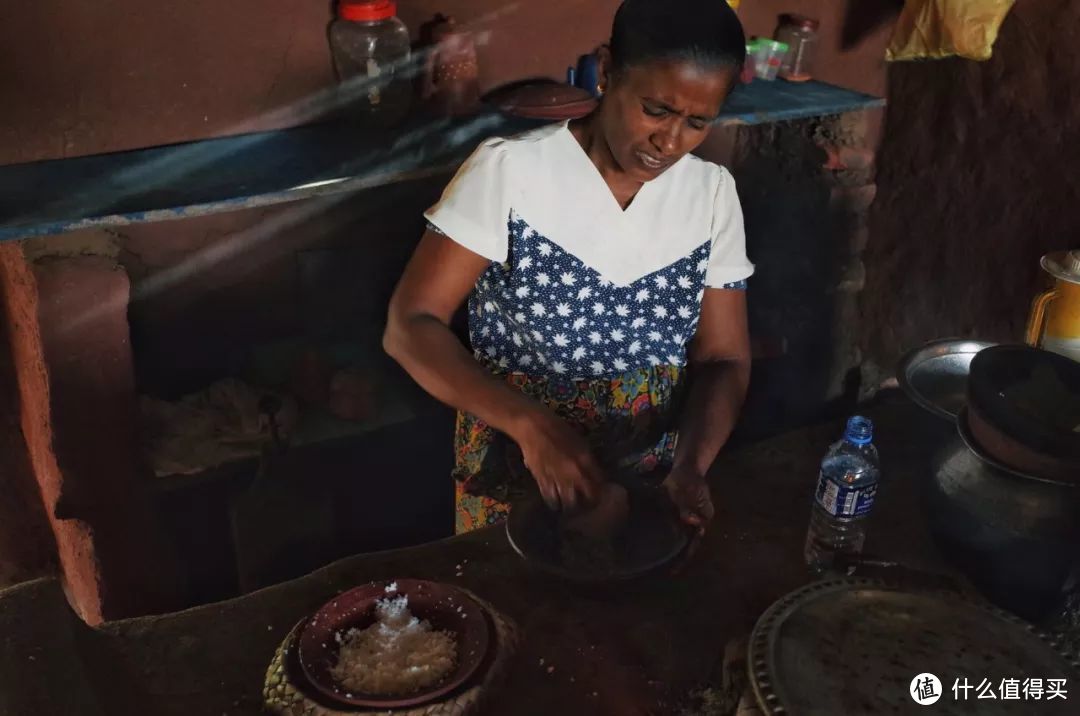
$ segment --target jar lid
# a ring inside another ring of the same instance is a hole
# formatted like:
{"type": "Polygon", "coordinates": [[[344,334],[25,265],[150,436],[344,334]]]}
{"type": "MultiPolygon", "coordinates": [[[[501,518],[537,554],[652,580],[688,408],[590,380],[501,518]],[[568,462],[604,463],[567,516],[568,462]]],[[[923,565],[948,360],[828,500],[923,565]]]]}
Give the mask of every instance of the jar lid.
{"type": "Polygon", "coordinates": [[[392,0],[340,0],[337,13],[339,18],[350,21],[367,22],[374,22],[388,19],[396,16],[396,2],[392,0]]]}
{"type": "Polygon", "coordinates": [[[1045,255],[1041,260],[1041,267],[1056,278],[1075,284],[1080,284],[1080,250],[1072,250],[1068,251],[1060,251],[1045,255]]]}
{"type": "Polygon", "coordinates": [[[790,25],[814,31],[818,29],[820,24],[818,20],[799,14],[783,14],[780,19],[782,24],[790,25]]]}
{"type": "Polygon", "coordinates": [[[791,48],[788,44],[784,42],[767,38],[759,38],[754,45],[755,49],[759,49],[770,50],[774,52],[782,52],[786,53],[791,48]]]}
{"type": "Polygon", "coordinates": [[[1065,262],[1066,270],[1071,274],[1078,276],[1080,276],[1080,250],[1072,250],[1067,253],[1065,262]]]}

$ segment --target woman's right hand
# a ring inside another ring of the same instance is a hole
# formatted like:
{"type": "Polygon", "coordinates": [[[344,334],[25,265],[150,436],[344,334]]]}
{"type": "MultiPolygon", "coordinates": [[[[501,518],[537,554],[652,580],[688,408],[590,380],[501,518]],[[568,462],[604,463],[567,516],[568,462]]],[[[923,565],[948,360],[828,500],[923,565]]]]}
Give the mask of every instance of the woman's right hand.
{"type": "Polygon", "coordinates": [[[567,423],[548,411],[543,410],[529,416],[524,427],[515,439],[521,449],[524,464],[536,481],[543,499],[551,509],[571,512],[594,503],[605,480],[605,475],[586,440],[567,423]]]}

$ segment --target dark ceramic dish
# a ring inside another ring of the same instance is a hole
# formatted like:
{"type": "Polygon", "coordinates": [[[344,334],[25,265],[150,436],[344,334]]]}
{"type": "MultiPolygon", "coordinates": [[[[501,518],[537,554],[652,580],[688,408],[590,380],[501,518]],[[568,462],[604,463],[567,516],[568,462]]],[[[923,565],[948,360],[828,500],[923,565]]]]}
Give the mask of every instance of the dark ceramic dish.
{"type": "Polygon", "coordinates": [[[321,695],[334,702],[359,707],[386,709],[411,707],[434,701],[452,692],[471,678],[482,664],[490,645],[490,629],[487,616],[481,607],[463,591],[450,585],[420,580],[402,579],[396,581],[397,591],[386,592],[389,582],[371,583],[343,593],[322,607],[305,625],[298,641],[298,659],[303,672],[309,682],[321,695]],[[407,595],[409,609],[415,617],[430,622],[434,629],[455,633],[458,655],[456,667],[447,677],[433,687],[418,692],[389,696],[351,692],[336,682],[331,673],[338,660],[339,644],[335,637],[355,628],[362,629],[374,623],[375,601],[394,595],[407,595]]]}

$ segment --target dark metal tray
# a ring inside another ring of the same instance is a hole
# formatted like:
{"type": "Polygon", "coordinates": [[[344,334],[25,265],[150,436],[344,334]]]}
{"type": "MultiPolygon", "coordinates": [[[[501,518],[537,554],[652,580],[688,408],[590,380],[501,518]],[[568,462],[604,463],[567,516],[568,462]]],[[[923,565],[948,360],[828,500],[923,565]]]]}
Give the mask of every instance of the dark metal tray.
{"type": "MultiPolygon", "coordinates": [[[[940,679],[944,694],[932,708],[934,714],[994,716],[998,714],[1034,713],[1020,700],[977,700],[975,688],[957,701],[951,688],[957,679],[976,687],[986,678],[998,695],[1001,679],[1067,679],[1067,690],[1080,679],[1080,662],[1057,641],[1010,614],[953,591],[891,584],[879,579],[843,578],[812,583],[775,602],[759,619],[752,633],[748,655],[750,680],[761,709],[767,714],[811,715],[928,713],[910,695],[912,680],[921,673],[932,673],[940,679]]],[[[1062,714],[1076,707],[1069,692],[1067,701],[1027,703],[1030,708],[1063,705],[1062,714]]]]}

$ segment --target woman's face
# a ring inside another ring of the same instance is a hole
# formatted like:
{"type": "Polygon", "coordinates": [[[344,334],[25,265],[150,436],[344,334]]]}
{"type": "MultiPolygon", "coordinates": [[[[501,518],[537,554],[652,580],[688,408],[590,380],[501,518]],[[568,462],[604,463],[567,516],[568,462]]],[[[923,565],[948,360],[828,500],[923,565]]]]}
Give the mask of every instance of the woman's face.
{"type": "Polygon", "coordinates": [[[692,62],[660,60],[622,69],[614,75],[609,74],[599,118],[600,129],[616,162],[628,177],[641,182],[652,180],[702,143],[735,81],[736,69],[705,69],[692,62]]]}

